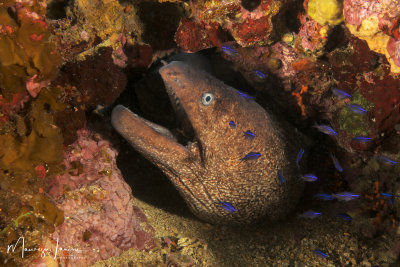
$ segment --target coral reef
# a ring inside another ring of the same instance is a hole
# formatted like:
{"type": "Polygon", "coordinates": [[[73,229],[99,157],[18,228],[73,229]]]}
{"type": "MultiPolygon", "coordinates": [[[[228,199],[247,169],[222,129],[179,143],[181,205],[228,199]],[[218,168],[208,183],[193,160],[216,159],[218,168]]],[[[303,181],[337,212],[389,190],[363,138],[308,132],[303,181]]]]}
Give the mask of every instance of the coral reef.
{"type": "Polygon", "coordinates": [[[83,105],[85,110],[90,110],[94,109],[99,105],[109,105],[115,101],[125,87],[127,82],[127,78],[120,67],[114,64],[114,61],[112,56],[113,50],[111,47],[105,47],[99,49],[97,56],[89,56],[84,60],[76,62],[67,62],[60,70],[60,74],[56,81],[51,84],[55,86],[57,85],[63,87],[68,85],[76,88],[80,95],[80,101],[78,105],[83,105]],[[102,72],[102,75],[97,75],[102,72]]]}
{"type": "Polygon", "coordinates": [[[0,27],[0,101],[1,111],[0,134],[0,184],[1,194],[0,209],[1,239],[0,250],[2,255],[1,260],[9,263],[22,265],[27,263],[35,253],[27,252],[25,257],[13,257],[22,253],[21,236],[26,238],[25,246],[36,247],[40,245],[42,236],[54,232],[54,226],[63,223],[63,214],[47,196],[44,191],[46,176],[57,172],[59,164],[62,159],[62,135],[59,128],[54,123],[53,113],[64,109],[65,105],[58,101],[51,89],[47,88],[50,82],[56,75],[62,59],[57,52],[55,43],[51,41],[51,32],[45,19],[46,5],[45,1],[35,1],[5,1],[0,6],[0,19],[2,23],[0,27]],[[6,252],[8,244],[14,244],[15,248],[12,255],[6,252]]]}
{"type": "Polygon", "coordinates": [[[222,30],[217,23],[203,24],[198,23],[195,21],[185,18],[183,18],[180,22],[179,26],[175,34],[175,42],[179,45],[182,50],[189,52],[196,52],[200,50],[216,46],[218,47],[222,46],[223,42],[228,41],[226,34],[222,30]]]}
{"type": "Polygon", "coordinates": [[[396,30],[398,30],[398,21],[400,14],[400,2],[391,0],[377,1],[373,0],[367,1],[356,0],[358,1],[344,0],[344,14],[346,25],[350,32],[357,37],[366,41],[370,49],[378,53],[384,54],[391,65],[391,71],[395,73],[400,73],[398,36],[396,34],[396,30]]]}
{"type": "MultiPolygon", "coordinates": [[[[112,104],[124,89],[127,83],[127,73],[133,77],[140,76],[143,71],[146,70],[152,61],[152,48],[148,45],[128,45],[124,40],[122,46],[114,50],[110,47],[103,47],[99,48],[97,54],[92,56],[87,56],[84,60],[68,62],[60,69],[60,73],[57,79],[52,82],[53,87],[58,88],[60,100],[68,104],[66,108],[62,111],[55,113],[55,123],[61,128],[64,139],[64,144],[70,144],[76,140],[76,131],[84,126],[86,122],[85,112],[91,111],[112,104]]],[[[124,36],[120,34],[120,39],[123,40],[124,36]]]]}
{"type": "MultiPolygon", "coordinates": [[[[86,129],[94,117],[108,125],[106,107],[113,104],[125,88],[133,88],[130,96],[119,101],[134,101],[133,108],[163,125],[178,126],[159,78],[149,66],[155,61],[180,49],[208,56],[213,60],[210,68],[228,78],[231,86],[249,91],[262,106],[274,108],[313,140],[314,148],[306,150],[303,168],[312,168],[321,180],[320,184],[306,187],[306,192],[318,190],[331,192],[352,191],[360,195],[360,200],[340,206],[354,218],[350,224],[366,239],[389,235],[398,237],[400,233],[400,211],[398,181],[399,165],[389,161],[400,162],[399,148],[400,138],[400,2],[396,0],[313,0],[295,1],[291,0],[123,1],[114,0],[84,1],[5,0],[0,5],[0,262],[10,265],[88,265],[97,260],[119,254],[130,247],[145,251],[154,246],[153,232],[144,215],[132,203],[131,190],[124,182],[115,162],[116,152],[104,138],[86,129]],[[38,251],[27,251],[24,258],[18,257],[23,251],[18,237],[25,236],[25,247],[36,248],[43,247],[55,249],[57,244],[70,250],[41,258],[38,251]],[[334,136],[324,136],[311,127],[315,124],[329,124],[338,133],[334,136]],[[343,168],[343,174],[335,169],[329,156],[330,152],[335,153],[343,168]],[[345,91],[351,97],[339,98],[331,88],[345,91]],[[8,244],[16,244],[14,253],[6,253],[8,244]],[[355,112],[351,105],[357,105],[365,111],[355,112]],[[355,137],[371,138],[360,142],[355,137]]],[[[172,254],[163,260],[172,264],[192,264],[191,259],[172,254]]],[[[387,246],[391,246],[393,258],[400,254],[400,242],[389,238],[387,246]]],[[[164,240],[174,251],[173,241],[164,240]]]]}
{"type": "MultiPolygon", "coordinates": [[[[54,224],[60,224],[63,220],[63,214],[44,193],[46,176],[57,172],[62,158],[62,147],[63,139],[59,128],[54,123],[52,111],[62,110],[65,106],[57,102],[49,89],[45,88],[31,105],[31,110],[25,115],[13,114],[12,121],[1,123],[3,132],[0,136],[1,143],[0,152],[2,156],[0,163],[1,173],[0,177],[1,193],[1,221],[3,226],[0,234],[4,243],[0,245],[2,253],[6,244],[12,244],[18,241],[19,237],[23,236],[30,239],[26,246],[36,247],[40,245],[42,235],[54,231],[54,224]]],[[[31,253],[27,253],[27,258],[14,257],[20,263],[28,259],[31,253]]],[[[18,245],[17,253],[21,249],[18,245]]]]}
{"type": "MultiPolygon", "coordinates": [[[[391,75],[391,69],[388,63],[377,66],[377,62],[381,61],[384,62],[384,58],[369,50],[366,42],[350,36],[350,43],[354,50],[349,54],[345,51],[333,53],[330,60],[333,64],[334,78],[338,81],[337,86],[346,91],[353,94],[352,102],[362,105],[370,112],[364,118],[356,117],[364,121],[363,126],[360,125],[354,128],[353,134],[358,135],[364,134],[373,137],[377,137],[382,133],[392,131],[394,126],[400,121],[400,112],[397,107],[400,94],[399,88],[400,84],[399,80],[391,75]],[[338,65],[334,62],[341,56],[348,56],[351,64],[338,65]],[[364,129],[368,129],[367,133],[364,129]]],[[[340,112],[343,120],[345,116],[345,111],[340,112]]],[[[358,114],[351,115],[347,113],[353,117],[358,114]]],[[[353,119],[349,118],[351,121],[355,122],[353,119]]]]}
{"type": "Polygon", "coordinates": [[[301,23],[301,25],[298,35],[297,33],[297,37],[301,42],[301,47],[308,50],[313,51],[318,50],[322,50],[325,45],[327,41],[328,32],[330,31],[330,26],[323,26],[315,20],[311,19],[309,15],[299,14],[299,18],[301,23]]]}
{"type": "MultiPolygon", "coordinates": [[[[398,150],[384,144],[390,141],[393,145],[398,135],[394,133],[395,127],[400,121],[399,107],[400,91],[399,79],[395,74],[399,44],[398,23],[398,5],[393,1],[362,1],[344,1],[344,15],[346,22],[346,27],[332,25],[340,22],[341,8],[336,9],[337,21],[319,20],[310,8],[319,1],[304,1],[306,14],[299,11],[298,16],[300,23],[299,32],[295,34],[291,32],[285,33],[280,41],[271,45],[243,48],[241,43],[225,43],[221,50],[224,58],[234,63],[234,68],[240,72],[256,90],[256,97],[258,101],[283,108],[302,128],[304,123],[309,125],[309,120],[329,122],[338,133],[331,141],[331,151],[336,146],[345,152],[339,153],[346,174],[340,175],[321,171],[328,177],[330,191],[352,190],[364,196],[365,200],[348,208],[356,218],[360,232],[368,236],[375,236],[387,233],[393,234],[398,227],[399,213],[380,193],[385,192],[397,192],[397,166],[391,168],[374,157],[382,154],[398,163],[398,150]],[[350,94],[350,98],[341,99],[335,96],[331,90],[334,86],[350,94]],[[371,141],[354,141],[356,136],[369,137],[371,141]],[[362,112],[352,109],[352,104],[363,108],[362,112]],[[256,71],[262,71],[264,78],[257,77],[256,71]],[[270,101],[263,99],[272,96],[274,100],[270,101]],[[368,177],[376,177],[365,182],[368,177]],[[381,186],[377,189],[375,182],[381,186]]],[[[395,258],[399,253],[396,242],[393,248],[395,258]]],[[[326,166],[327,162],[323,161],[320,166],[326,166]]]]}
{"type": "Polygon", "coordinates": [[[128,9],[120,5],[118,1],[100,0],[102,1],[84,1],[79,0],[73,2],[73,6],[71,6],[67,12],[67,16],[77,19],[77,28],[82,27],[82,30],[85,31],[88,36],[85,41],[90,42],[96,35],[102,40],[106,40],[112,35],[121,31],[124,29],[127,33],[137,35],[135,36],[140,36],[142,27],[136,18],[135,9],[133,8],[128,9]],[[102,13],[102,17],[98,15],[102,13]]]}
{"type": "Polygon", "coordinates": [[[158,3],[155,1],[139,1],[135,2],[129,1],[106,0],[102,1],[66,1],[59,8],[54,0],[48,16],[52,18],[49,22],[55,35],[54,39],[58,41],[58,49],[66,61],[77,60],[85,60],[86,57],[96,55],[101,48],[108,47],[112,47],[114,51],[114,56],[121,52],[122,46],[143,46],[150,45],[153,51],[158,51],[162,54],[172,52],[176,47],[173,37],[182,16],[188,8],[188,4],[172,3],[158,3]]]}
{"type": "MultiPolygon", "coordinates": [[[[118,255],[124,250],[129,248],[144,249],[150,249],[154,247],[153,230],[146,222],[146,217],[139,209],[132,204],[132,196],[130,187],[126,184],[116,164],[117,152],[113,149],[108,141],[104,140],[97,134],[92,133],[86,129],[78,130],[78,140],[70,146],[64,153],[65,172],[50,179],[48,193],[57,201],[57,205],[64,213],[66,220],[51,236],[51,240],[58,240],[59,246],[69,250],[68,254],[69,262],[74,266],[87,266],[99,260],[118,255]]],[[[65,261],[60,259],[61,266],[66,266],[65,261]]]]}
{"type": "MultiPolygon", "coordinates": [[[[0,136],[1,144],[0,148],[1,190],[2,194],[1,203],[1,233],[2,237],[1,252],[5,251],[8,244],[17,243],[19,237],[24,236],[30,239],[25,245],[36,248],[42,243],[41,238],[54,231],[54,224],[60,224],[63,220],[63,213],[48,197],[44,189],[49,177],[61,171],[63,143],[70,144],[77,138],[76,130],[82,127],[86,121],[85,110],[91,110],[100,105],[111,104],[126,85],[126,77],[113,62],[112,49],[105,49],[94,59],[90,57],[79,65],[70,64],[65,66],[72,73],[76,70],[94,81],[99,72],[106,73],[114,76],[106,76],[96,85],[90,84],[80,76],[70,80],[73,86],[59,82],[50,83],[56,76],[61,59],[50,31],[51,24],[45,19],[46,5],[44,1],[15,2],[11,1],[0,5],[1,26],[0,51],[0,86],[1,92],[0,101],[1,115],[0,136]],[[101,68],[93,71],[88,63],[101,68]]],[[[151,60],[151,50],[143,46],[127,47],[130,57],[127,63],[132,70],[145,69],[151,60]]],[[[26,263],[35,253],[29,253],[23,258],[3,253],[8,256],[2,260],[16,260],[16,263],[26,263]]],[[[65,73],[61,71],[58,81],[69,78],[65,73]]],[[[15,251],[15,255],[21,252],[20,242],[15,251]]],[[[115,44],[122,43],[121,39],[115,39],[115,44]]]]}
{"type": "Polygon", "coordinates": [[[280,1],[271,1],[263,0],[253,9],[249,11],[241,5],[243,1],[233,0],[235,1],[195,1],[192,5],[192,20],[182,19],[180,26],[176,35],[175,39],[180,47],[187,51],[193,52],[212,46],[210,45],[218,46],[225,39],[220,37],[220,29],[222,29],[230,34],[240,46],[244,47],[258,45],[264,45],[270,43],[270,37],[273,31],[273,18],[285,8],[283,8],[289,1],[284,0],[280,1]]]}
{"type": "MultiPolygon", "coordinates": [[[[312,109],[316,107],[326,115],[320,119],[329,119],[333,125],[339,132],[338,144],[345,149],[352,150],[352,138],[356,136],[366,136],[377,137],[384,132],[390,132],[400,120],[399,112],[397,108],[399,96],[399,80],[391,75],[390,67],[380,56],[369,49],[365,42],[352,36],[348,31],[345,36],[348,44],[327,54],[324,50],[319,51],[328,56],[329,62],[319,60],[312,56],[307,58],[302,50],[294,45],[297,41],[295,36],[292,42],[278,42],[268,48],[262,47],[244,49],[231,46],[238,52],[234,55],[224,54],[225,58],[234,62],[237,67],[253,86],[260,91],[265,91],[265,84],[255,76],[254,71],[258,70],[275,75],[280,79],[279,83],[288,92],[298,98],[304,85],[308,88],[307,92],[303,92],[302,102],[306,107],[299,106],[306,118],[313,114],[312,109]],[[351,102],[334,98],[330,99],[320,97],[334,86],[341,88],[352,95],[351,102]],[[362,106],[367,111],[366,115],[357,114],[346,108],[349,103],[362,106]],[[279,61],[278,66],[270,63],[275,61],[279,61]]],[[[285,102],[291,101],[289,95],[275,92],[282,97],[280,105],[285,106],[285,102]]]]}
{"type": "Polygon", "coordinates": [[[45,162],[50,163],[59,161],[61,149],[57,148],[61,141],[60,131],[53,124],[52,111],[63,110],[64,106],[56,102],[52,93],[47,89],[30,107],[29,113],[24,106],[29,100],[26,94],[28,92],[32,98],[36,98],[41,90],[47,86],[57,73],[61,58],[55,50],[55,44],[49,41],[50,33],[44,17],[46,4],[41,1],[34,1],[27,3],[13,3],[8,6],[4,5],[0,7],[0,13],[4,22],[3,26],[6,30],[1,32],[0,42],[2,47],[0,57],[0,76],[2,117],[3,123],[0,137],[5,146],[1,148],[2,157],[0,167],[4,169],[13,168],[24,170],[32,169],[31,164],[36,165],[45,162]],[[24,119],[24,114],[17,114],[23,111],[28,114],[24,119]],[[17,136],[12,133],[14,128],[17,136]],[[13,121],[9,120],[12,115],[13,121]]]}
{"type": "Polygon", "coordinates": [[[129,5],[123,6],[117,1],[111,1],[106,0],[102,1],[74,1],[66,3],[62,8],[66,10],[65,14],[60,18],[49,21],[59,45],[58,49],[65,60],[69,61],[75,58],[82,60],[88,55],[94,55],[100,47],[111,46],[116,49],[121,45],[117,38],[123,33],[127,36],[128,43],[133,44],[141,42],[141,37],[143,33],[143,26],[137,15],[137,10],[136,6],[129,5]]]}
{"type": "Polygon", "coordinates": [[[326,24],[335,25],[340,24],[343,20],[343,0],[308,0],[308,7],[307,12],[310,17],[317,22],[322,25],[326,24]]]}
{"type": "Polygon", "coordinates": [[[55,44],[49,40],[50,36],[50,32],[44,17],[45,13],[45,5],[44,1],[32,1],[28,3],[12,3],[11,0],[9,5],[5,4],[0,7],[0,19],[2,23],[0,32],[1,36],[0,41],[0,59],[1,63],[0,70],[2,74],[0,82],[2,89],[2,95],[8,100],[12,99],[13,94],[26,92],[26,88],[33,97],[36,97],[41,88],[45,87],[49,82],[57,73],[61,58],[55,50],[55,44]]]}
{"type": "MultiPolygon", "coordinates": [[[[33,102],[30,111],[25,118],[21,116],[15,115],[17,136],[11,132],[6,132],[0,136],[0,139],[3,145],[0,149],[2,156],[0,163],[0,168],[5,169],[15,169],[28,171],[32,171],[34,166],[45,163],[49,165],[58,164],[61,160],[62,142],[63,142],[60,130],[54,123],[52,111],[56,111],[63,110],[65,106],[63,104],[57,103],[49,89],[44,89],[45,91],[41,93],[37,101],[33,102]]],[[[2,124],[5,126],[8,124],[2,124]]]]}

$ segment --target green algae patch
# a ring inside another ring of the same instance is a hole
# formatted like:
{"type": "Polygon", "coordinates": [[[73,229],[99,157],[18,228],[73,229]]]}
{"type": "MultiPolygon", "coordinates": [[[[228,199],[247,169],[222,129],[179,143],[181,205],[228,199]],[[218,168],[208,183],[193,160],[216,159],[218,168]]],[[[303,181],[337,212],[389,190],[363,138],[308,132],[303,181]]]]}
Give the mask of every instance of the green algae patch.
{"type": "MultiPolygon", "coordinates": [[[[359,114],[355,113],[348,108],[343,106],[339,113],[339,126],[341,130],[349,132],[354,136],[368,136],[370,131],[370,126],[366,114],[359,114]]],[[[355,104],[360,106],[364,108],[364,109],[368,111],[373,108],[374,105],[363,97],[361,93],[357,92],[352,95],[352,99],[351,104],[355,104]]]]}

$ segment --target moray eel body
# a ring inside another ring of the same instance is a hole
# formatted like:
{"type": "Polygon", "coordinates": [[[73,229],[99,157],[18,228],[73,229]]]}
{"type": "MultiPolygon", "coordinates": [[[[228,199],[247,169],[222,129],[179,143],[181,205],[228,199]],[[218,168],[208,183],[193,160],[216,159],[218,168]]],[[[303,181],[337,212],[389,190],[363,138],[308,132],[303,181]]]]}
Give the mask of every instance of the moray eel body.
{"type": "Polygon", "coordinates": [[[194,140],[185,146],[177,142],[169,130],[142,118],[120,105],[114,108],[112,114],[112,125],[133,147],[161,169],[176,187],[193,213],[199,218],[208,222],[227,224],[235,223],[242,224],[251,223],[262,219],[273,221],[283,217],[294,208],[302,192],[303,184],[300,180],[295,162],[300,146],[296,145],[297,139],[294,128],[282,125],[253,100],[206,73],[182,62],[175,61],[159,69],[172,103],[178,113],[184,112],[194,132],[194,140]]]}

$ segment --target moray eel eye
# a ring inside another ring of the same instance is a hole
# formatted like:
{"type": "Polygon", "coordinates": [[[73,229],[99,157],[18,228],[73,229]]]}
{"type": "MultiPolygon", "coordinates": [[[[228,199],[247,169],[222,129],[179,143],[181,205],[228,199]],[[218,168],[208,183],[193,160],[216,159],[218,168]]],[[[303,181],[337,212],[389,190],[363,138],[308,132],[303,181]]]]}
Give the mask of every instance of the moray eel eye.
{"type": "Polygon", "coordinates": [[[202,103],[204,106],[208,106],[209,105],[213,102],[214,98],[214,95],[211,93],[204,93],[201,98],[202,103]]]}

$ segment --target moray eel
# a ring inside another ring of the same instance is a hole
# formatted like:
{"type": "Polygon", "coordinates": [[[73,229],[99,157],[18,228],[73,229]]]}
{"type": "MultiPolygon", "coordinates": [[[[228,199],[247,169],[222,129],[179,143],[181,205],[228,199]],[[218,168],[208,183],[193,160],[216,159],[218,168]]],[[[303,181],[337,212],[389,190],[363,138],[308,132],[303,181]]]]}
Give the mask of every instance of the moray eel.
{"type": "Polygon", "coordinates": [[[178,190],[193,213],[199,218],[210,223],[229,224],[248,224],[262,219],[274,221],[288,214],[296,204],[302,192],[303,184],[300,180],[296,163],[296,155],[300,148],[295,129],[280,123],[251,98],[218,80],[206,72],[197,69],[184,62],[174,61],[159,70],[174,108],[179,113],[184,113],[194,131],[194,139],[186,145],[180,144],[169,130],[140,117],[121,105],[116,106],[112,112],[112,125],[134,148],[163,171],[178,190]]]}

